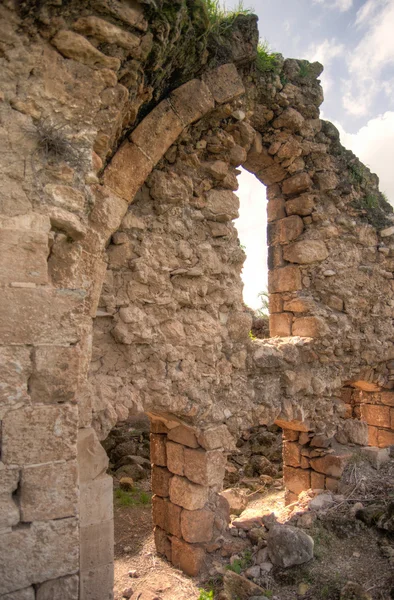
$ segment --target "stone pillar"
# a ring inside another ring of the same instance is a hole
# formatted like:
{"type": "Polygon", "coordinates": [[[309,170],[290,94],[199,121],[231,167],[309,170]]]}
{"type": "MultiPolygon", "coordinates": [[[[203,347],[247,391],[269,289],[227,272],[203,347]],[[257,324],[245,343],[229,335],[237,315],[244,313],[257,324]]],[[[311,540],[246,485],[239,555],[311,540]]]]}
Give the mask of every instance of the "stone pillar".
{"type": "Polygon", "coordinates": [[[172,421],[151,417],[151,447],[153,506],[153,519],[155,527],[155,540],[157,551],[190,576],[196,576],[202,568],[206,552],[210,552],[220,547],[217,540],[229,522],[229,508],[227,502],[217,494],[222,488],[227,456],[225,452],[233,448],[234,442],[225,424],[202,432],[172,421]]]}
{"type": "Polygon", "coordinates": [[[91,427],[78,430],[78,462],[80,493],[80,600],[111,600],[113,596],[114,570],[113,561],[114,552],[113,513],[113,482],[111,477],[106,474],[108,463],[108,458],[104,449],[99,442],[95,432],[91,427]]]}

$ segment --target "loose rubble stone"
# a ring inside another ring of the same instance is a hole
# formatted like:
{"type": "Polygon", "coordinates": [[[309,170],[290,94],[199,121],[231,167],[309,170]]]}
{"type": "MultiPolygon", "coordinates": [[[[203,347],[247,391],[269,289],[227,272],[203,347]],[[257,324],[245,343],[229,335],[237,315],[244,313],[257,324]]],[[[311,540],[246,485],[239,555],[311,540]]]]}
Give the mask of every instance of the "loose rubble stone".
{"type": "Polygon", "coordinates": [[[314,541],[310,536],[296,528],[285,525],[276,525],[270,529],[267,541],[268,554],[271,560],[275,565],[283,567],[288,567],[305,563],[310,561],[313,557],[313,553],[314,541]]]}

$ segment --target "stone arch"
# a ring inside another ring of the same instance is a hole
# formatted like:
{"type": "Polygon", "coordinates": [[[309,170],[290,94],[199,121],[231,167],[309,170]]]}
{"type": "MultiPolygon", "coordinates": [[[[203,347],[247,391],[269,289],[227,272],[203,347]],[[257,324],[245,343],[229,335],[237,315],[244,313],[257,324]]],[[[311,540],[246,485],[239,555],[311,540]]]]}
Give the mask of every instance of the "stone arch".
{"type": "MultiPolygon", "coordinates": [[[[271,250],[271,328],[278,336],[259,344],[247,341],[248,319],[240,308],[220,323],[238,346],[231,366],[241,372],[231,396],[223,397],[220,416],[208,415],[202,425],[210,431],[215,421],[222,428],[225,420],[234,432],[246,418],[264,421],[276,420],[286,429],[309,428],[335,430],[348,406],[368,422],[378,445],[387,445],[393,433],[373,410],[357,407],[362,404],[374,407],[377,397],[368,402],[340,402],[339,391],[346,382],[345,400],[349,389],[370,383],[384,408],[380,414],[392,416],[392,329],[391,316],[392,268],[391,216],[380,200],[376,179],[352,155],[341,148],[335,127],[317,119],[321,89],[315,80],[319,67],[310,65],[307,80],[302,79],[298,61],[285,61],[280,75],[256,80],[247,71],[243,81],[231,63],[183,85],[155,107],[121,146],[104,173],[104,186],[99,182],[100,158],[91,152],[120,139],[128,91],[115,76],[121,61],[98,50],[101,35],[119,36],[121,22],[144,32],[147,26],[140,7],[122,12],[121,2],[113,4],[106,31],[98,16],[75,25],[41,16],[51,23],[40,41],[17,37],[18,19],[6,5],[0,8],[8,23],[6,76],[4,114],[11,119],[5,137],[13,157],[13,127],[22,138],[16,145],[25,165],[6,168],[9,198],[3,199],[5,242],[13,247],[7,268],[2,271],[2,305],[8,307],[0,323],[6,389],[1,410],[2,434],[1,502],[5,506],[0,560],[5,574],[0,594],[19,593],[30,599],[67,592],[76,600],[82,571],[81,597],[110,595],[111,556],[92,551],[92,538],[105,550],[111,526],[107,501],[110,487],[104,474],[106,463],[91,424],[91,394],[83,388],[90,360],[92,319],[96,314],[106,267],[104,248],[127,212],[128,205],[153,168],[185,128],[211,110],[228,126],[234,125],[231,101],[246,92],[243,114],[252,120],[239,137],[251,135],[249,155],[239,154],[239,164],[245,164],[268,184],[271,250]],[[27,167],[37,147],[22,130],[25,125],[37,134],[35,122],[60,113],[70,125],[73,143],[82,139],[80,171],[67,164],[51,164],[43,157],[42,189],[37,192],[37,173],[27,167]],[[111,125],[107,139],[101,130],[98,142],[87,128],[82,133],[85,108],[99,96],[101,100],[85,118],[92,129],[95,118],[111,125]],[[368,299],[367,306],[351,295],[352,278],[368,299]],[[320,258],[325,247],[319,241],[331,250],[331,257],[307,263],[313,248],[320,258]],[[82,80],[91,96],[84,95],[79,84],[76,103],[71,88],[82,80]],[[96,491],[101,504],[97,513],[90,501],[96,491]],[[120,100],[122,110],[116,110],[108,97],[120,100]],[[48,72],[59,85],[55,90],[49,85],[48,72]],[[102,536],[88,538],[98,528],[102,536]],[[241,397],[243,414],[236,411],[241,397]],[[79,557],[79,535],[84,539],[79,557]],[[280,138],[282,132],[296,139],[280,138]],[[77,482],[76,457],[80,462],[77,482]]],[[[163,410],[160,422],[178,417],[163,410]]],[[[224,381],[228,359],[219,365],[224,381]]],[[[219,210],[232,214],[232,203],[219,210]]]]}

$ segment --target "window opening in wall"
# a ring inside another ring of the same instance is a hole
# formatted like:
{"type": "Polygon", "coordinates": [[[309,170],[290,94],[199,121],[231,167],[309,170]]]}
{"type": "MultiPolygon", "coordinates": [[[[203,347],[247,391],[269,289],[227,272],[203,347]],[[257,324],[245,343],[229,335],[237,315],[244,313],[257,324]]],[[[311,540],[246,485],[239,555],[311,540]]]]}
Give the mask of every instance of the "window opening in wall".
{"type": "Polygon", "coordinates": [[[252,336],[263,338],[269,337],[268,308],[268,275],[267,256],[268,252],[267,235],[267,213],[266,188],[253,174],[241,168],[238,177],[239,188],[237,192],[240,202],[239,217],[235,222],[241,246],[246,255],[241,277],[244,284],[243,293],[244,303],[254,312],[254,319],[252,329],[252,336]]]}

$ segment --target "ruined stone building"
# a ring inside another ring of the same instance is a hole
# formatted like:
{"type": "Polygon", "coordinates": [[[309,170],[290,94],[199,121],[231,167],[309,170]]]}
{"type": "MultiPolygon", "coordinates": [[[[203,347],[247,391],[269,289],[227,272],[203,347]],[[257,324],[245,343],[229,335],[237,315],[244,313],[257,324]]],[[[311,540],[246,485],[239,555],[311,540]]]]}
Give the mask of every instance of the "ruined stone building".
{"type": "Polygon", "coordinates": [[[226,456],[240,431],[257,423],[278,424],[284,430],[284,474],[289,502],[309,487],[335,489],[349,453],[346,443],[384,447],[394,444],[394,366],[393,325],[394,219],[392,209],[379,191],[377,177],[340,143],[337,128],[318,117],[323,94],[318,78],[323,66],[277,56],[273,68],[256,67],[257,27],[255,16],[239,16],[218,39],[211,35],[203,0],[2,1],[0,8],[0,207],[1,211],[0,416],[0,599],[5,600],[108,600],[112,597],[113,565],[112,479],[106,474],[107,458],[100,442],[128,413],[143,412],[150,416],[153,505],[157,551],[194,576],[228,523],[221,490],[226,456]],[[270,339],[250,339],[251,318],[243,303],[240,273],[244,258],[233,222],[238,215],[237,168],[242,165],[267,187],[269,263],[270,339]]]}

